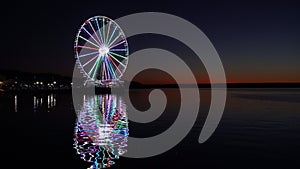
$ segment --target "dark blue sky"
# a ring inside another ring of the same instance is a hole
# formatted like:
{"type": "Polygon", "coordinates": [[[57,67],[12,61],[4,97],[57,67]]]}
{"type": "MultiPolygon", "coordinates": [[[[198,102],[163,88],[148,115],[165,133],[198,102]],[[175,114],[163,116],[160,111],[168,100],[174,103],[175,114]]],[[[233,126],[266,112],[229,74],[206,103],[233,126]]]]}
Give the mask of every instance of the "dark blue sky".
{"type": "MultiPolygon", "coordinates": [[[[269,1],[227,2],[165,1],[161,2],[156,0],[146,1],[103,1],[99,1],[57,2],[49,2],[41,1],[37,3],[21,2],[12,2],[8,6],[2,5],[1,16],[2,47],[0,69],[5,69],[35,72],[46,72],[71,75],[75,61],[73,47],[75,36],[80,25],[88,18],[97,15],[104,15],[114,19],[131,13],[153,11],[170,13],[188,20],[196,25],[205,33],[215,46],[222,60],[229,82],[280,81],[300,81],[300,4],[292,1],[273,2],[269,1]]],[[[137,38],[129,39],[130,50],[134,51],[142,47],[151,47],[158,42],[163,42],[162,37],[155,37],[139,46],[137,38]]],[[[198,81],[205,81],[205,70],[199,66],[189,58],[190,54],[181,50],[182,57],[190,63],[197,75],[198,81]]],[[[161,44],[162,47],[171,48],[175,43],[161,44]]]]}

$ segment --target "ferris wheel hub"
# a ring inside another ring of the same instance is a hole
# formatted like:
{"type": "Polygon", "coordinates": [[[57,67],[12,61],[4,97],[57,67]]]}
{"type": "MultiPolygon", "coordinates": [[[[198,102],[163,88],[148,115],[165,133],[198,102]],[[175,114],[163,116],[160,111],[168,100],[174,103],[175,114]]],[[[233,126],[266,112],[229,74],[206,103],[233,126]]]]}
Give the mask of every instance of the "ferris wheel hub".
{"type": "Polygon", "coordinates": [[[104,56],[108,54],[109,52],[109,48],[106,46],[104,45],[100,47],[98,51],[100,56],[104,56]]]}

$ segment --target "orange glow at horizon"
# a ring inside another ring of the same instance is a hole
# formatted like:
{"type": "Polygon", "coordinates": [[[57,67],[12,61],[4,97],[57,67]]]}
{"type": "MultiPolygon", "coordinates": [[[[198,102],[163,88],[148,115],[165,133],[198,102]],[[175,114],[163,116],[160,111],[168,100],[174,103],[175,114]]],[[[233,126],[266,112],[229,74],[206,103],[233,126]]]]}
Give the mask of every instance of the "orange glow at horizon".
{"type": "MultiPolygon", "coordinates": [[[[279,76],[278,73],[276,77],[272,76],[264,75],[260,74],[260,75],[253,74],[241,75],[236,74],[234,75],[226,74],[226,83],[300,83],[300,78],[297,77],[293,75],[288,75],[290,76],[283,75],[279,76]]],[[[135,77],[133,80],[143,84],[174,84],[177,82],[169,76],[168,78],[165,74],[152,73],[154,74],[148,73],[144,74],[144,73],[135,77]]],[[[203,74],[201,75],[196,75],[196,80],[198,84],[207,84],[211,83],[208,76],[203,74]]],[[[182,84],[190,84],[194,82],[192,82],[186,81],[186,82],[182,84]]],[[[220,81],[216,82],[220,84],[220,81]]]]}

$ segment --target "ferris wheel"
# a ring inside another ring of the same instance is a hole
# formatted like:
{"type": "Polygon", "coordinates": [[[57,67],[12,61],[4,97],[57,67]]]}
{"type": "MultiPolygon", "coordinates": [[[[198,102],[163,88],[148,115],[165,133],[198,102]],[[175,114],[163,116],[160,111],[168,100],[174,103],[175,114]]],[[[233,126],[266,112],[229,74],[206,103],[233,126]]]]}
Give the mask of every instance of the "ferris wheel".
{"type": "Polygon", "coordinates": [[[91,82],[97,85],[109,85],[113,83],[118,82],[122,76],[127,66],[129,53],[127,41],[123,31],[116,22],[109,18],[104,16],[95,16],[85,21],[81,26],[77,34],[74,47],[75,49],[75,55],[79,68],[83,74],[86,78],[86,82],[91,82]]]}

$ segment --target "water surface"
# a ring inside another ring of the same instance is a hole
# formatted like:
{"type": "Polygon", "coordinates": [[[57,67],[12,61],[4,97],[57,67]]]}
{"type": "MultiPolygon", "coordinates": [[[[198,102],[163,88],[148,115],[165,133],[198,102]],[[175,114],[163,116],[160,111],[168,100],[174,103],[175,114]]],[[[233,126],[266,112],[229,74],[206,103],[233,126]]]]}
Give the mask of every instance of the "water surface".
{"type": "MultiPolygon", "coordinates": [[[[206,89],[200,89],[201,105],[198,118],[192,130],[183,141],[171,150],[158,156],[144,159],[132,159],[122,157],[122,153],[126,153],[126,136],[147,137],[161,133],[174,123],[180,106],[179,93],[177,89],[164,89],[168,98],[168,103],[165,112],[155,121],[148,124],[139,124],[126,119],[126,103],[122,103],[122,96],[100,95],[90,98],[85,98],[85,103],[104,103],[96,106],[103,108],[102,112],[111,112],[107,115],[99,117],[87,116],[98,120],[99,124],[106,124],[92,126],[82,125],[73,107],[71,94],[65,93],[15,94],[0,94],[0,111],[2,115],[2,140],[4,140],[2,151],[8,164],[13,168],[21,168],[25,167],[41,169],[48,168],[58,169],[63,168],[82,169],[96,167],[94,163],[96,158],[81,157],[85,154],[103,152],[106,157],[106,164],[101,167],[118,168],[299,168],[300,132],[300,89],[229,89],[225,110],[221,121],[216,131],[210,139],[202,145],[197,142],[198,138],[209,108],[210,91],[206,89]],[[80,150],[80,154],[74,145],[76,138],[86,141],[80,134],[89,134],[92,147],[83,145],[80,150]],[[100,138],[95,132],[94,128],[108,134],[100,138]],[[115,128],[119,118],[126,122],[119,128],[115,128]],[[113,138],[120,144],[112,144],[113,138]]],[[[130,97],[137,109],[145,110],[150,107],[147,100],[150,90],[133,90],[130,97]]],[[[94,114],[101,114],[98,108],[94,114]]],[[[91,112],[91,110],[84,110],[84,112],[91,112]]]]}

